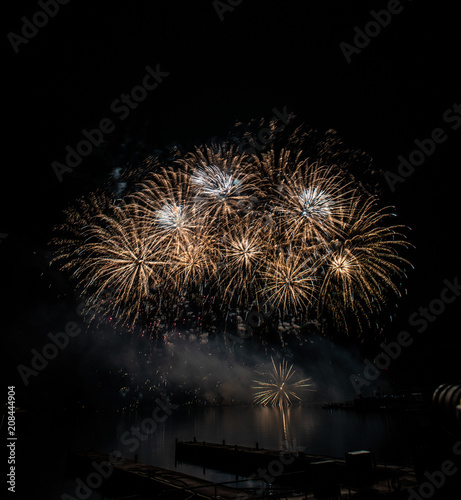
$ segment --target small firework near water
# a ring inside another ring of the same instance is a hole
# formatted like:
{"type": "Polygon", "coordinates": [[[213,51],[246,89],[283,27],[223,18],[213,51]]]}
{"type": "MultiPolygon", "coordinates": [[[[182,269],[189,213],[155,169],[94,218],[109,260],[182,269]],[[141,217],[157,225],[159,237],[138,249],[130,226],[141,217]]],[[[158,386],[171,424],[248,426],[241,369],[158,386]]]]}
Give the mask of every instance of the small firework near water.
{"type": "MultiPolygon", "coordinates": [[[[299,324],[316,322],[327,335],[361,334],[386,307],[390,298],[398,296],[405,265],[410,265],[402,253],[408,246],[404,226],[392,223],[392,212],[381,204],[370,186],[354,172],[364,156],[345,149],[331,134],[323,139],[297,128],[268,138],[264,150],[252,148],[242,151],[238,140],[251,145],[247,130],[220,143],[198,146],[193,152],[176,149],[169,155],[148,158],[137,168],[127,174],[125,194],[116,198],[114,192],[93,193],[66,212],[67,221],[56,229],[54,262],[71,271],[71,277],[87,301],[94,304],[104,291],[110,291],[111,300],[106,309],[106,317],[130,329],[138,325],[159,339],[158,325],[184,325],[192,309],[201,329],[206,327],[206,321],[226,325],[226,317],[247,315],[251,310],[274,310],[273,323],[295,319],[299,324]]],[[[271,120],[272,131],[280,130],[271,120]]]]}
{"type": "Polygon", "coordinates": [[[302,399],[299,396],[301,390],[305,390],[312,386],[310,378],[300,380],[296,381],[293,379],[295,372],[292,365],[288,366],[287,360],[283,360],[277,366],[271,357],[272,371],[267,374],[257,372],[259,375],[264,376],[265,380],[253,381],[256,385],[251,388],[255,390],[254,399],[254,403],[266,406],[272,406],[285,407],[290,406],[295,403],[301,403],[302,399]]]}

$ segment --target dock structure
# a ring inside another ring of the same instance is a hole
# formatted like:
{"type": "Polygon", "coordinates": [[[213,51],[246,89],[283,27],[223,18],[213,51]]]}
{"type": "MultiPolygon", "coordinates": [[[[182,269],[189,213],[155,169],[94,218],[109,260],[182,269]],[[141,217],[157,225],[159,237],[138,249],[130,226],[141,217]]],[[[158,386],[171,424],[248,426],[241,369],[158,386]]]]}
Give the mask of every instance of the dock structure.
{"type": "Polygon", "coordinates": [[[367,490],[373,490],[374,494],[397,495],[417,485],[415,470],[411,467],[375,463],[373,454],[369,451],[362,450],[345,453],[344,460],[327,456],[314,455],[296,451],[267,449],[261,448],[258,444],[254,447],[231,445],[198,441],[194,437],[194,441],[176,442],[176,460],[222,470],[232,473],[253,476],[263,469],[281,485],[290,485],[312,493],[314,498],[339,498],[346,493],[351,496],[367,490]]]}
{"type": "Polygon", "coordinates": [[[245,498],[249,500],[261,497],[250,492],[220,483],[215,483],[176,471],[168,470],[155,466],[126,459],[119,460],[115,463],[111,461],[109,455],[95,451],[87,451],[83,452],[73,452],[69,458],[68,463],[74,475],[77,471],[83,482],[93,474],[93,479],[98,470],[105,470],[102,475],[107,475],[98,488],[104,497],[111,498],[129,498],[169,500],[195,499],[208,500],[235,500],[245,498]],[[95,464],[102,465],[102,468],[95,468],[95,464]],[[108,466],[109,462],[112,467],[108,466]]]}
{"type": "Polygon", "coordinates": [[[408,488],[417,486],[414,470],[410,467],[392,466],[375,463],[371,452],[364,450],[345,453],[345,460],[323,456],[277,450],[201,442],[194,441],[188,442],[176,442],[176,457],[178,461],[203,465],[204,459],[211,468],[233,473],[238,469],[246,471],[238,473],[253,480],[243,479],[226,483],[215,483],[201,478],[128,459],[111,460],[111,455],[95,451],[73,452],[68,459],[68,466],[74,476],[93,489],[97,489],[104,499],[147,500],[206,500],[297,499],[329,499],[378,497],[387,499],[408,497],[408,488]],[[233,487],[239,483],[243,488],[233,487]]]}
{"type": "MultiPolygon", "coordinates": [[[[179,462],[186,462],[226,471],[230,473],[245,474],[251,474],[261,467],[267,468],[276,461],[282,463],[284,472],[303,472],[308,462],[308,456],[300,453],[294,453],[289,450],[273,450],[261,448],[257,445],[254,447],[235,445],[230,445],[200,441],[195,440],[184,442],[176,442],[175,459],[179,462]]],[[[322,457],[317,455],[311,457],[317,461],[323,459],[330,459],[330,457],[322,457]]]]}

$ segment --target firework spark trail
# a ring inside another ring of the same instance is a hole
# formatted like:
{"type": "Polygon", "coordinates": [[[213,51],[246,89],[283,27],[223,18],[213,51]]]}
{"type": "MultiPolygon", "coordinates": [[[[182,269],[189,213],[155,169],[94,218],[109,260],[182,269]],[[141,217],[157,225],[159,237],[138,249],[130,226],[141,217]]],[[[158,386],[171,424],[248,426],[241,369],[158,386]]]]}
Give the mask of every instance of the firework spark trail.
{"type": "Polygon", "coordinates": [[[401,231],[403,226],[384,225],[383,220],[391,216],[382,209],[375,209],[375,200],[372,196],[364,200],[359,196],[352,200],[349,210],[345,211],[342,222],[343,232],[342,237],[334,240],[326,257],[326,271],[320,292],[320,305],[340,324],[347,328],[347,308],[351,309],[357,317],[369,321],[369,313],[380,310],[385,298],[385,290],[390,289],[399,296],[399,291],[390,276],[404,275],[401,266],[402,262],[411,265],[402,257],[397,254],[396,247],[408,246],[401,231]]]}
{"type": "Polygon", "coordinates": [[[169,266],[169,262],[163,261],[153,240],[142,233],[139,229],[136,218],[137,214],[132,205],[124,206],[115,206],[113,218],[102,215],[98,216],[99,222],[88,226],[85,231],[86,241],[83,250],[85,254],[80,267],[76,272],[79,277],[84,277],[84,291],[91,289],[91,293],[97,296],[104,290],[113,289],[113,299],[117,305],[122,303],[127,312],[136,314],[142,307],[148,307],[148,301],[153,282],[157,279],[154,273],[163,274],[165,266],[169,266]]]}
{"type": "Polygon", "coordinates": [[[178,242],[188,238],[195,230],[199,230],[202,222],[197,219],[197,212],[192,200],[193,196],[190,180],[190,175],[188,171],[162,167],[159,171],[155,172],[139,186],[139,190],[132,195],[133,205],[140,204],[141,208],[138,221],[144,231],[153,239],[157,240],[165,245],[167,249],[178,242]]]}
{"type": "Polygon", "coordinates": [[[112,291],[111,314],[116,311],[120,321],[152,320],[152,316],[166,310],[179,310],[184,301],[194,299],[201,307],[212,296],[227,311],[270,303],[277,308],[279,317],[316,318],[319,322],[340,331],[352,331],[348,326],[352,317],[359,328],[381,309],[390,293],[400,294],[395,281],[404,275],[402,267],[409,264],[396,251],[408,246],[401,226],[390,224],[388,210],[378,206],[374,197],[364,195],[340,169],[309,161],[303,150],[287,147],[254,155],[239,154],[234,146],[202,146],[190,153],[178,153],[171,164],[148,158],[143,167],[143,175],[122,201],[112,202],[109,197],[95,194],[68,211],[66,223],[58,228],[62,236],[52,239],[57,248],[54,260],[72,271],[72,276],[90,300],[104,289],[112,291]]]}
{"type": "Polygon", "coordinates": [[[109,215],[112,211],[113,204],[111,199],[104,192],[97,192],[88,194],[87,199],[82,199],[78,200],[75,207],[64,211],[67,220],[56,228],[59,232],[59,236],[54,237],[51,242],[56,249],[51,263],[59,263],[61,270],[68,269],[72,269],[79,266],[81,262],[79,255],[85,239],[85,231],[88,226],[92,224],[97,217],[103,214],[109,215]]]}
{"type": "Polygon", "coordinates": [[[260,187],[261,179],[256,173],[248,155],[235,152],[233,147],[227,148],[218,146],[212,147],[197,148],[195,152],[187,155],[179,163],[194,171],[191,177],[191,183],[195,192],[197,207],[203,213],[204,217],[211,218],[217,223],[230,219],[251,208],[254,203],[263,193],[260,187]]]}
{"type": "Polygon", "coordinates": [[[339,234],[341,218],[344,212],[349,193],[347,189],[349,185],[331,168],[300,161],[293,173],[283,173],[282,177],[279,201],[275,205],[275,213],[279,214],[285,234],[291,240],[312,241],[323,241],[339,234]]]}
{"type": "Polygon", "coordinates": [[[257,385],[251,386],[255,390],[254,401],[257,404],[284,407],[292,405],[293,401],[298,402],[302,401],[298,394],[300,390],[305,389],[312,386],[309,378],[296,381],[291,381],[295,373],[291,364],[290,367],[285,359],[277,366],[271,356],[272,370],[268,375],[258,372],[257,373],[265,377],[265,381],[252,381],[257,385]]]}
{"type": "Polygon", "coordinates": [[[262,277],[263,285],[260,290],[263,297],[275,307],[283,311],[295,311],[301,309],[306,310],[313,301],[316,286],[315,269],[302,254],[285,253],[281,252],[273,260],[268,262],[266,268],[262,273],[262,277]]]}
{"type": "Polygon", "coordinates": [[[238,224],[230,224],[224,228],[224,235],[220,244],[220,251],[224,263],[221,277],[223,284],[222,298],[232,300],[236,298],[237,303],[247,303],[257,298],[258,280],[262,267],[267,257],[270,238],[270,230],[260,221],[247,216],[238,224]]]}

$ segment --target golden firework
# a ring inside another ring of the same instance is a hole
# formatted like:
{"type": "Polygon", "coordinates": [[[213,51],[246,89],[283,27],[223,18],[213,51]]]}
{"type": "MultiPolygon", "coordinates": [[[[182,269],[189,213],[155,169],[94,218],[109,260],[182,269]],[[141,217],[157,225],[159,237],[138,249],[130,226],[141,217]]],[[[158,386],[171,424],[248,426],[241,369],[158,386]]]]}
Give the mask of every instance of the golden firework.
{"type": "Polygon", "coordinates": [[[348,184],[332,167],[321,166],[316,163],[309,164],[306,160],[299,162],[292,173],[286,172],[281,174],[281,183],[278,198],[275,203],[275,212],[280,218],[280,222],[287,238],[297,241],[320,242],[327,240],[340,233],[340,227],[341,219],[344,213],[349,194],[348,189],[348,184]]]}
{"type": "Polygon", "coordinates": [[[283,360],[277,366],[271,356],[272,370],[267,374],[257,372],[264,377],[266,380],[252,381],[257,385],[251,386],[255,390],[254,401],[257,404],[284,407],[290,406],[295,402],[299,403],[302,401],[298,394],[301,390],[311,387],[310,378],[294,381],[293,379],[295,372],[292,365],[288,366],[287,360],[283,360]]]}
{"type": "Polygon", "coordinates": [[[165,276],[165,267],[170,265],[169,261],[163,261],[158,247],[149,235],[144,234],[139,223],[139,213],[134,206],[122,204],[113,208],[113,212],[111,216],[100,214],[95,217],[92,223],[83,229],[84,240],[75,259],[73,276],[77,279],[84,292],[96,298],[104,292],[111,291],[113,313],[121,310],[122,316],[137,316],[142,309],[149,311],[152,286],[161,276],[165,276]]]}
{"type": "Polygon", "coordinates": [[[176,152],[172,162],[149,158],[143,165],[143,177],[131,186],[125,199],[115,201],[106,195],[93,194],[66,213],[67,220],[59,229],[62,236],[52,239],[57,248],[53,261],[61,263],[61,269],[70,269],[74,278],[90,299],[108,288],[112,291],[111,314],[116,311],[121,320],[142,316],[149,319],[161,306],[176,311],[185,300],[192,297],[200,306],[211,296],[221,310],[250,309],[256,305],[269,305],[277,310],[279,317],[304,318],[314,315],[320,324],[339,331],[351,332],[350,319],[361,329],[383,307],[390,293],[399,294],[398,283],[408,262],[399,254],[407,245],[402,227],[390,223],[388,210],[380,206],[336,166],[328,166],[320,161],[311,161],[299,146],[301,141],[289,139],[286,147],[246,155],[230,144],[202,146],[189,153],[176,152]]]}
{"type": "Polygon", "coordinates": [[[279,310],[282,316],[290,312],[301,311],[305,314],[313,302],[315,296],[316,286],[316,269],[305,255],[301,253],[294,253],[291,248],[288,252],[280,252],[272,257],[268,262],[261,274],[261,286],[258,293],[263,296],[266,302],[270,303],[274,307],[279,310]]]}
{"type": "Polygon", "coordinates": [[[160,243],[167,249],[172,245],[174,246],[188,237],[195,231],[200,230],[203,221],[198,219],[196,208],[193,202],[193,194],[190,181],[190,173],[186,170],[161,167],[158,171],[154,172],[143,182],[139,185],[138,189],[131,197],[134,206],[139,206],[138,219],[142,229],[148,236],[160,243]]]}
{"type": "Polygon", "coordinates": [[[261,273],[261,269],[267,257],[271,237],[269,228],[259,220],[251,217],[245,217],[237,223],[231,224],[224,227],[224,234],[220,242],[219,249],[222,261],[220,276],[222,294],[225,299],[234,300],[239,304],[251,302],[258,299],[257,292],[259,284],[258,279],[261,273]]]}
{"type": "Polygon", "coordinates": [[[363,199],[358,194],[344,213],[341,225],[341,236],[331,242],[325,255],[325,273],[320,291],[319,313],[333,318],[337,325],[347,329],[348,325],[347,319],[351,314],[358,320],[368,321],[370,313],[379,311],[386,300],[386,291],[391,290],[398,295],[399,290],[394,281],[395,277],[403,275],[402,264],[410,264],[396,252],[399,247],[409,247],[402,233],[402,226],[388,224],[384,221],[392,215],[383,208],[377,208],[375,197],[370,197],[363,199]]]}
{"type": "Polygon", "coordinates": [[[211,217],[218,223],[246,212],[257,202],[262,193],[260,186],[261,180],[254,170],[248,155],[237,153],[232,146],[228,148],[220,146],[197,148],[195,152],[187,155],[179,163],[193,170],[191,177],[191,184],[194,190],[196,206],[207,218],[211,217]]]}

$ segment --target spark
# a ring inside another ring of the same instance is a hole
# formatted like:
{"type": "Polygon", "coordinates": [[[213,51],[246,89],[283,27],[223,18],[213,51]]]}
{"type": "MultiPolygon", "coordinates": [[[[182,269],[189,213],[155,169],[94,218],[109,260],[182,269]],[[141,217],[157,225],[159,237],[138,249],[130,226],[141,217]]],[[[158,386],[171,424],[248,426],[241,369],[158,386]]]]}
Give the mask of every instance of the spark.
{"type": "Polygon", "coordinates": [[[262,280],[264,284],[260,292],[266,299],[270,303],[284,314],[290,310],[294,310],[301,309],[306,310],[311,304],[313,300],[316,287],[315,269],[307,259],[301,254],[294,254],[290,252],[286,254],[282,253],[275,256],[273,260],[269,261],[265,269],[262,273],[262,280]]]}
{"type": "Polygon", "coordinates": [[[65,213],[66,221],[57,228],[58,234],[52,241],[56,251],[52,260],[68,271],[90,302],[96,301],[103,290],[110,290],[113,296],[106,312],[118,321],[140,321],[142,327],[174,319],[187,304],[201,308],[203,318],[216,302],[226,318],[237,308],[249,310],[260,305],[275,308],[279,319],[303,319],[314,316],[321,327],[349,335],[356,324],[358,336],[374,315],[379,314],[391,295],[399,295],[399,283],[409,262],[399,253],[410,246],[405,239],[403,227],[391,223],[389,209],[379,205],[377,198],[369,195],[338,166],[310,160],[303,150],[294,146],[300,139],[295,133],[284,148],[272,149],[256,154],[241,153],[233,144],[205,145],[186,153],[178,151],[168,160],[146,159],[141,174],[132,174],[133,180],[123,200],[102,192],[92,194],[65,213]]]}
{"type": "Polygon", "coordinates": [[[344,213],[342,221],[342,236],[332,241],[326,256],[325,274],[320,291],[320,309],[333,318],[334,322],[347,330],[348,326],[348,311],[352,312],[358,320],[369,322],[370,313],[378,312],[386,301],[386,289],[399,294],[398,288],[394,282],[393,276],[403,275],[402,263],[410,264],[396,252],[395,248],[409,246],[401,232],[402,226],[383,224],[384,220],[390,217],[389,213],[375,207],[375,199],[370,197],[363,199],[359,196],[354,198],[348,210],[344,213]]]}
{"type": "Polygon", "coordinates": [[[276,406],[283,408],[291,405],[295,402],[302,402],[301,398],[297,394],[301,390],[312,386],[309,378],[296,381],[292,380],[294,376],[295,372],[292,365],[288,366],[287,360],[284,360],[277,366],[271,356],[272,370],[269,374],[257,373],[265,377],[265,380],[253,381],[256,385],[251,387],[255,390],[254,401],[256,404],[276,406]]]}

